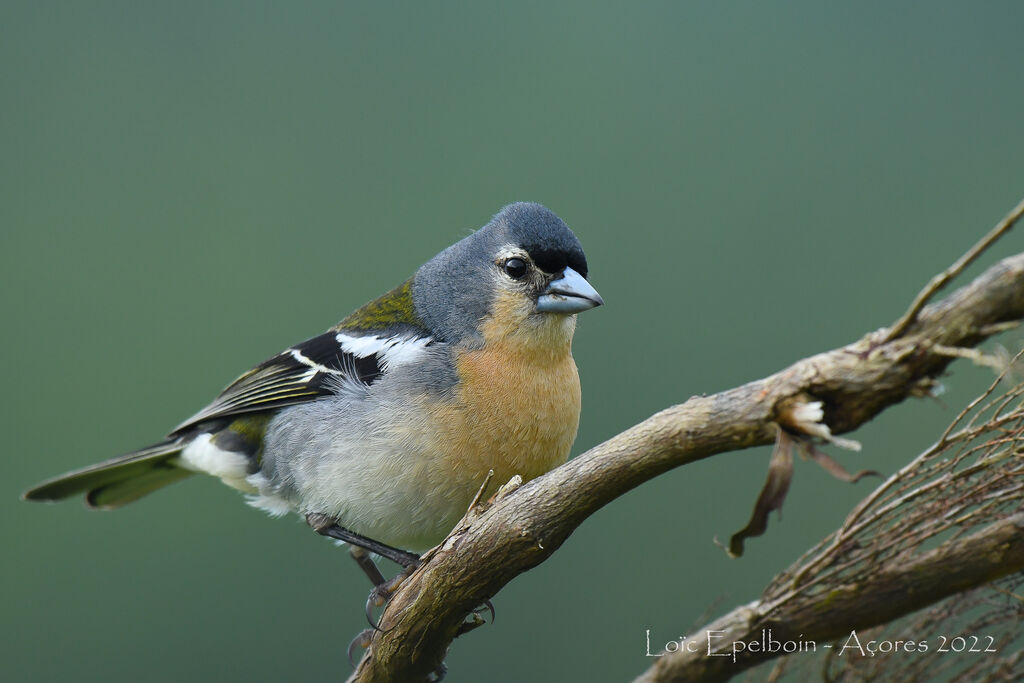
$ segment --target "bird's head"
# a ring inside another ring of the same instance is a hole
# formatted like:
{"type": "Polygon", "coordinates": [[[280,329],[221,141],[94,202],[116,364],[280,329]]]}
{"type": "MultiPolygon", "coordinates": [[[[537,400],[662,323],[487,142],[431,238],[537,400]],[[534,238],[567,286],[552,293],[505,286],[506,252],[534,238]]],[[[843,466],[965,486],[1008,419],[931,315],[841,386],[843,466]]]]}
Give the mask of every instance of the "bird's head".
{"type": "Polygon", "coordinates": [[[568,345],[575,326],[575,314],[603,304],[602,298],[587,280],[588,269],[585,255],[577,238],[560,218],[540,204],[520,202],[504,207],[487,225],[439,254],[419,269],[413,281],[413,296],[419,316],[446,341],[476,347],[497,340],[535,345],[568,345]]]}

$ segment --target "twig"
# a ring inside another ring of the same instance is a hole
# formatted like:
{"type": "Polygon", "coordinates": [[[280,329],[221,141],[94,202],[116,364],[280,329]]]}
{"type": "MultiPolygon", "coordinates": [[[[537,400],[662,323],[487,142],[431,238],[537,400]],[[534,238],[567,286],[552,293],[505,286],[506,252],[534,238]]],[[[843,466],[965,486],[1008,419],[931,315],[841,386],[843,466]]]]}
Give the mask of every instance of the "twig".
{"type": "Polygon", "coordinates": [[[992,368],[998,371],[1002,370],[1005,363],[995,356],[985,353],[977,349],[971,348],[948,347],[943,345],[933,345],[932,352],[947,356],[963,358],[971,360],[976,365],[983,366],[992,368]]]}
{"type": "Polygon", "coordinates": [[[884,341],[888,342],[896,339],[903,335],[915,320],[928,301],[958,275],[990,246],[1004,234],[1010,230],[1016,222],[1024,213],[1024,199],[983,238],[948,268],[944,271],[933,277],[926,287],[919,293],[905,314],[899,319],[886,336],[884,341]]]}

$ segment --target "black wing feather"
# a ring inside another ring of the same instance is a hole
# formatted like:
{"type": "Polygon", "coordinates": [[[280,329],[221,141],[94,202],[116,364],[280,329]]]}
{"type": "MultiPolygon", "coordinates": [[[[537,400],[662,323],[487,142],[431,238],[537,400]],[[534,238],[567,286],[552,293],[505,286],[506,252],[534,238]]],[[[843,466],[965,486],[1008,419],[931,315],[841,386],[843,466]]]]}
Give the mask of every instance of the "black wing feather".
{"type": "Polygon", "coordinates": [[[292,347],[263,362],[234,381],[210,404],[177,427],[170,435],[178,435],[203,422],[228,416],[269,410],[310,401],[331,393],[339,378],[370,385],[383,374],[383,367],[377,353],[360,358],[342,350],[335,331],[329,331],[292,347]]]}

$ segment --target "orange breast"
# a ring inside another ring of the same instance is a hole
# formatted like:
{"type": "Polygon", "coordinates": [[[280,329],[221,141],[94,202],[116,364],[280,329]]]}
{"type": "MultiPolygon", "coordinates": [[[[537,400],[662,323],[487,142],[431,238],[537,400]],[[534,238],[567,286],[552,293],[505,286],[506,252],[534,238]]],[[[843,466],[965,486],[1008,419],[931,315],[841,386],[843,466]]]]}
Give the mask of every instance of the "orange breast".
{"type": "Polygon", "coordinates": [[[563,353],[528,354],[515,345],[489,344],[486,350],[461,351],[457,357],[457,366],[461,381],[454,401],[447,408],[440,437],[448,442],[445,449],[455,461],[451,463],[479,484],[488,469],[495,470],[495,484],[503,484],[516,473],[529,480],[566,461],[577,431],[581,401],[579,377],[567,343],[563,353]]]}

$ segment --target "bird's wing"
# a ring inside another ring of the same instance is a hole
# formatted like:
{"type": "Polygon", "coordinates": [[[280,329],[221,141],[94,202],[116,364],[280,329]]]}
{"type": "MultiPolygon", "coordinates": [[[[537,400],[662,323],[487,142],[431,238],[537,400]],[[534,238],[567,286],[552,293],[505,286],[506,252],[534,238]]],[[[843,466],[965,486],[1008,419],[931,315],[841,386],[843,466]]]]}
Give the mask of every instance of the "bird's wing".
{"type": "Polygon", "coordinates": [[[432,343],[431,336],[406,333],[393,335],[356,334],[332,330],[291,347],[267,360],[241,376],[228,386],[215,400],[176,428],[170,435],[177,435],[202,422],[245,413],[260,412],[305,402],[333,393],[346,384],[368,386],[383,376],[391,366],[407,360],[432,343]]]}
{"type": "Polygon", "coordinates": [[[409,361],[434,341],[414,311],[410,280],[359,309],[329,331],[291,347],[260,364],[234,381],[211,403],[176,428],[170,435],[175,436],[205,421],[239,414],[260,412],[305,402],[336,392],[343,386],[368,386],[384,375],[391,366],[409,361]]]}

